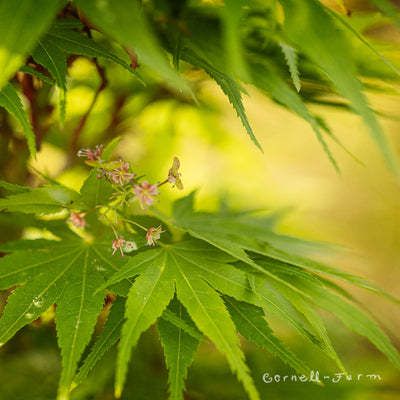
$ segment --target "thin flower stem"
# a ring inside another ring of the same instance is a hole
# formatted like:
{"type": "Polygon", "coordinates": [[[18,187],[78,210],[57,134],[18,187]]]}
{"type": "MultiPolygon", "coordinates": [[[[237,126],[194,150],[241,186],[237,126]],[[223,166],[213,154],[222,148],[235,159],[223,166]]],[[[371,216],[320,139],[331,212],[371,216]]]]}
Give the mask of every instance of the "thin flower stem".
{"type": "Polygon", "coordinates": [[[134,221],[126,219],[120,219],[123,221],[131,223],[139,227],[147,232],[149,230],[138,223],[134,221]]]}
{"type": "Polygon", "coordinates": [[[96,206],[92,208],[83,212],[82,215],[83,216],[85,216],[89,213],[93,211],[98,207],[100,206],[96,206]]]}
{"type": "Polygon", "coordinates": [[[165,184],[170,180],[167,179],[161,183],[157,185],[159,187],[165,184]]]}
{"type": "Polygon", "coordinates": [[[110,225],[117,240],[119,240],[119,237],[117,232],[113,224],[107,216],[106,214],[103,214],[105,218],[106,218],[110,225]]]}

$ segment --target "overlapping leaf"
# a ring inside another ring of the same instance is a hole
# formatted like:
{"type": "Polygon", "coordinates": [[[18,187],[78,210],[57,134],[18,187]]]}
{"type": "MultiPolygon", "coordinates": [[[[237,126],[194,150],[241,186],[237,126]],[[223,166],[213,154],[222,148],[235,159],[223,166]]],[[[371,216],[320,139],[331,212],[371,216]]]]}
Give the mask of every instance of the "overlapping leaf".
{"type": "MultiPolygon", "coordinates": [[[[388,338],[368,314],[363,311],[358,307],[346,300],[341,296],[335,294],[326,288],[320,287],[312,285],[308,282],[294,278],[287,278],[289,279],[312,295],[312,304],[330,311],[345,324],[348,328],[365,337],[372,343],[398,368],[400,367],[400,356],[398,352],[390,342],[388,338]]],[[[276,284],[278,289],[287,295],[286,289],[282,289],[281,284],[276,284]]],[[[309,312],[313,312],[308,305],[302,305],[309,312]]],[[[289,297],[297,305],[297,299],[292,298],[290,293],[289,297]]]]}
{"type": "Polygon", "coordinates": [[[122,45],[132,50],[137,54],[139,62],[145,64],[151,68],[154,72],[165,80],[167,84],[176,89],[191,92],[188,86],[170,65],[150,25],[144,12],[137,3],[126,0],[103,1],[95,1],[79,0],[77,4],[94,25],[98,26],[102,32],[107,34],[114,38],[122,45]]]}
{"type": "Polygon", "coordinates": [[[83,55],[91,57],[100,57],[114,62],[121,66],[134,75],[143,83],[143,79],[138,72],[124,61],[98,44],[92,39],[73,30],[61,29],[57,27],[50,30],[50,31],[46,36],[47,39],[54,42],[60,48],[69,53],[83,55]]]}
{"type": "Polygon", "coordinates": [[[104,302],[104,295],[99,293],[94,294],[95,289],[103,282],[103,276],[116,271],[125,262],[119,258],[108,259],[101,255],[107,253],[110,246],[97,242],[88,242],[77,237],[73,240],[66,240],[59,242],[41,241],[39,249],[34,240],[32,244],[34,248],[29,248],[29,243],[24,243],[25,250],[20,250],[0,259],[0,275],[1,289],[7,289],[15,285],[22,285],[13,290],[0,322],[0,341],[3,345],[21,328],[41,315],[47,308],[56,303],[56,323],[58,335],[58,342],[62,355],[62,364],[63,368],[60,381],[58,399],[67,399],[74,374],[83,351],[90,339],[95,324],[104,302]]]}
{"type": "Polygon", "coordinates": [[[278,42],[285,56],[289,69],[292,80],[297,92],[299,92],[301,87],[299,76],[298,63],[298,57],[295,49],[292,47],[282,42],[278,42]]]}
{"type": "MultiPolygon", "coordinates": [[[[170,393],[169,400],[183,400],[183,392],[185,388],[184,382],[187,375],[187,370],[193,360],[198,348],[200,341],[188,333],[183,329],[164,319],[160,319],[157,325],[161,342],[164,348],[167,367],[169,368],[169,391],[170,393]]],[[[175,299],[169,304],[168,309],[176,314],[190,326],[194,329],[196,329],[189,315],[180,302],[175,299]]]]}
{"type": "Polygon", "coordinates": [[[20,99],[15,89],[12,84],[8,83],[3,90],[0,91],[0,107],[3,107],[11,114],[16,118],[22,127],[27,140],[29,151],[34,158],[36,155],[36,149],[35,136],[27,116],[24,110],[20,99]]]}
{"type": "Polygon", "coordinates": [[[7,82],[23,63],[28,51],[35,45],[35,41],[44,32],[54,16],[60,4],[59,1],[47,0],[22,0],[17,2],[12,0],[1,0],[0,6],[0,91],[5,86],[7,82]]]}
{"type": "Polygon", "coordinates": [[[343,33],[337,28],[331,15],[327,13],[321,4],[315,0],[305,2],[297,0],[281,0],[285,15],[283,29],[289,40],[311,58],[323,71],[340,93],[350,100],[352,108],[361,116],[384,157],[394,171],[398,171],[397,163],[384,136],[382,129],[362,92],[362,86],[356,75],[355,65],[351,56],[351,50],[343,33]]]}
{"type": "MultiPolygon", "coordinates": [[[[209,213],[193,211],[194,192],[186,197],[176,201],[174,205],[174,215],[172,221],[164,220],[188,232],[192,235],[213,245],[248,265],[253,273],[261,273],[274,279],[278,277],[269,272],[270,267],[282,268],[288,271],[293,271],[293,265],[312,272],[343,280],[368,289],[393,298],[382,291],[373,284],[367,280],[344,272],[294,254],[292,250],[291,238],[276,234],[271,230],[268,218],[257,218],[248,213],[230,213],[217,215],[209,213]],[[248,255],[248,251],[257,253],[266,257],[263,263],[259,263],[248,255]]],[[[285,284],[301,294],[300,290],[294,288],[289,283],[278,279],[281,283],[285,284]]]]}
{"type": "Polygon", "coordinates": [[[60,121],[62,127],[64,123],[66,110],[66,93],[67,89],[66,84],[67,67],[65,54],[60,48],[48,39],[44,38],[38,42],[37,46],[34,50],[32,54],[35,61],[45,67],[50,73],[54,79],[59,89],[60,121]]]}
{"type": "MultiPolygon", "coordinates": [[[[217,291],[233,297],[238,300],[263,306],[264,302],[268,302],[279,310],[285,321],[291,323],[279,303],[270,298],[266,299],[258,293],[254,292],[249,284],[245,273],[229,264],[234,258],[201,241],[192,240],[178,244],[169,245],[161,249],[145,252],[133,258],[102,287],[114,284],[126,278],[138,276],[128,296],[134,307],[125,311],[127,320],[121,335],[121,342],[126,345],[120,349],[119,364],[117,368],[116,394],[120,394],[129,359],[130,349],[137,341],[139,334],[158,318],[161,309],[166,307],[167,301],[173,294],[171,282],[175,283],[177,297],[199,329],[226,355],[231,368],[242,382],[250,398],[259,398],[249,374],[241,353],[238,349],[234,326],[217,291]],[[141,314],[147,310],[149,315],[146,320],[141,314]],[[165,291],[160,295],[156,287],[162,287],[165,291]],[[142,318],[147,323],[139,323],[142,318]]],[[[168,332],[161,330],[167,358],[167,363],[170,367],[171,398],[178,398],[183,388],[183,380],[186,374],[186,369],[192,360],[194,348],[198,345],[194,337],[175,325],[168,328],[180,335],[185,344],[174,341],[168,344],[165,338],[168,332]],[[176,357],[176,353],[182,346],[188,346],[187,353],[183,355],[183,364],[178,368],[173,367],[169,359],[176,357]]],[[[253,318],[245,324],[242,318],[237,318],[238,324],[242,326],[247,336],[257,336],[262,345],[271,350],[291,366],[302,373],[307,373],[307,369],[292,353],[273,336],[269,328],[265,333],[262,328],[268,325],[259,321],[260,311],[256,311],[257,317],[253,318]]],[[[167,329],[163,321],[160,325],[167,329]]],[[[241,310],[244,306],[237,305],[241,310]]]]}
{"type": "Polygon", "coordinates": [[[54,214],[59,212],[66,208],[74,208],[79,199],[79,194],[72,190],[62,185],[51,185],[35,189],[29,189],[25,191],[10,195],[3,199],[0,199],[0,210],[6,210],[12,212],[47,214],[54,214]]]}

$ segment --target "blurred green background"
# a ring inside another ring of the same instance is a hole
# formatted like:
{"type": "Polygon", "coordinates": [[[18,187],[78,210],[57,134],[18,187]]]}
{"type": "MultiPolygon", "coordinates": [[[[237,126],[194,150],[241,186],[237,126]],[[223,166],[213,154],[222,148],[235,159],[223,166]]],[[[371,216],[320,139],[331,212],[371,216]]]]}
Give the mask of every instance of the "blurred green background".
{"type": "MultiPolygon", "coordinates": [[[[133,82],[126,72],[115,66],[106,65],[110,84],[100,95],[80,137],[79,144],[84,147],[107,142],[116,136],[123,136],[115,154],[130,162],[134,172],[146,175],[150,182],[165,180],[174,155],[180,158],[185,195],[198,188],[197,208],[216,210],[222,203],[234,209],[263,209],[267,211],[282,211],[282,217],[277,226],[279,232],[326,244],[325,248],[309,246],[310,255],[347,272],[369,278],[382,288],[399,297],[400,264],[400,181],[390,172],[359,118],[338,107],[309,106],[313,112],[324,117],[335,134],[364,165],[358,163],[332,142],[331,147],[341,169],[341,175],[337,174],[323,151],[309,125],[250,86],[246,87],[250,96],[244,99],[249,121],[264,150],[264,155],[251,143],[234,111],[220,89],[200,72],[188,70],[185,76],[196,90],[201,106],[196,106],[155,82],[146,89],[133,82]]],[[[309,383],[262,383],[263,373],[288,375],[292,372],[271,354],[243,341],[250,367],[263,399],[393,399],[400,399],[400,374],[365,340],[351,333],[337,320],[326,313],[327,324],[334,346],[354,380],[318,387],[309,383]],[[382,381],[355,380],[356,374],[380,374],[382,381]]],[[[56,392],[60,362],[52,316],[23,329],[0,353],[0,399],[53,399],[56,392]]],[[[66,126],[63,130],[52,124],[36,161],[29,159],[29,165],[78,190],[89,171],[77,157],[70,158],[65,152],[71,134],[88,108],[100,81],[93,64],[80,57],[71,66],[66,126]]],[[[246,395],[220,354],[211,346],[203,344],[188,374],[186,399],[246,400],[246,395]]],[[[142,337],[136,349],[123,399],[166,399],[167,374],[155,327],[142,337]]],[[[73,399],[113,400],[113,380],[115,352],[111,351],[94,370],[87,382],[73,392],[73,399]]],[[[398,306],[363,290],[347,287],[382,324],[396,346],[400,348],[400,322],[398,306]]],[[[374,109],[391,118],[380,118],[388,138],[400,159],[400,98],[397,94],[375,92],[369,96],[374,109]]],[[[325,375],[336,373],[335,365],[318,350],[302,343],[299,337],[287,327],[273,319],[269,321],[280,337],[314,369],[325,375]]],[[[16,183],[26,178],[19,151],[15,146],[8,148],[7,163],[3,163],[3,176],[16,183]]],[[[172,201],[182,194],[166,186],[162,191],[160,208],[168,212],[172,201]]],[[[32,187],[44,182],[31,167],[26,179],[32,187]]],[[[15,127],[2,111],[0,116],[2,125],[15,127]]],[[[36,233],[27,230],[23,235],[30,237],[36,233]]],[[[10,236],[5,226],[1,236],[10,236]]],[[[51,93],[55,106],[57,102],[56,93],[51,93]]]]}

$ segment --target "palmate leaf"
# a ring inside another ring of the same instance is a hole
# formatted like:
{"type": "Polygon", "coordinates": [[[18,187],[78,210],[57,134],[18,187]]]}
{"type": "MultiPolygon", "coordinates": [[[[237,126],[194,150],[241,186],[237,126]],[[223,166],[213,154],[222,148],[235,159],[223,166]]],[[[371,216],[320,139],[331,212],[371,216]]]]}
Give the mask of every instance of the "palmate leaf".
{"type": "Polygon", "coordinates": [[[4,107],[7,111],[15,117],[22,127],[27,140],[29,151],[33,158],[37,157],[36,156],[36,143],[35,136],[30,123],[26,114],[24,110],[19,96],[14,87],[10,82],[0,92],[0,107],[4,107]]]}
{"type": "MultiPolygon", "coordinates": [[[[199,251],[190,246],[185,249],[178,245],[170,245],[160,249],[147,251],[132,258],[120,272],[116,273],[105,285],[111,284],[126,278],[142,273],[136,280],[129,293],[128,300],[132,306],[126,308],[126,322],[122,332],[117,365],[116,388],[116,395],[120,395],[126,374],[131,347],[136,343],[140,333],[149,326],[154,323],[173,296],[176,288],[177,297],[185,308],[196,325],[216,346],[227,358],[230,366],[244,386],[251,399],[258,399],[259,397],[244,360],[244,356],[238,346],[238,339],[235,333],[235,327],[228,313],[220,296],[203,278],[204,265],[198,264],[197,258],[193,261],[193,250],[199,251]],[[144,311],[148,311],[148,315],[142,315],[144,311]]],[[[211,261],[208,257],[202,260],[207,266],[211,261]]],[[[227,258],[223,253],[219,252],[220,256],[227,258]]],[[[219,263],[214,263],[213,267],[217,267],[219,263]]]]}
{"type": "MultiPolygon", "coordinates": [[[[241,300],[256,304],[264,308],[267,312],[275,315],[282,319],[283,322],[291,325],[305,338],[315,344],[323,348],[317,338],[307,330],[289,305],[283,302],[275,294],[264,287],[258,289],[254,284],[250,287],[247,281],[247,277],[245,273],[227,264],[227,262],[234,260],[232,257],[201,241],[197,241],[184,244],[176,244],[174,248],[180,250],[181,256],[185,256],[187,262],[194,264],[201,273],[203,278],[219,291],[241,300]]],[[[126,276],[133,276],[139,274],[143,269],[143,261],[147,260],[147,255],[140,255],[135,258],[135,262],[127,264],[125,268],[111,277],[105,286],[114,284],[122,279],[126,276]]],[[[183,326],[185,331],[198,339],[198,335],[195,335],[183,326]]],[[[175,325],[179,326],[175,321],[170,319],[175,325]]],[[[169,310],[165,310],[163,315],[169,310]]]]}
{"type": "Polygon", "coordinates": [[[67,89],[66,84],[67,67],[65,54],[60,48],[51,41],[43,37],[38,43],[32,54],[32,56],[36,62],[40,64],[48,70],[56,82],[57,86],[59,89],[60,125],[63,126],[65,118],[66,106],[66,93],[67,89]]]}
{"type": "Polygon", "coordinates": [[[161,216],[167,224],[172,224],[177,227],[185,230],[193,236],[205,241],[226,252],[251,267],[248,271],[263,274],[279,281],[306,297],[308,295],[288,282],[269,272],[271,265],[293,270],[293,265],[311,272],[324,275],[342,280],[378,293],[395,301],[400,301],[386,293],[364,278],[358,277],[297,255],[291,254],[293,250],[291,238],[276,234],[271,230],[268,218],[256,218],[247,213],[229,213],[216,215],[209,213],[192,211],[195,193],[189,195],[176,201],[174,205],[174,215],[171,221],[161,216]],[[267,257],[263,264],[250,258],[246,251],[254,252],[267,257]]]}
{"type": "Polygon", "coordinates": [[[49,241],[40,249],[34,243],[34,250],[21,250],[0,259],[0,280],[2,290],[17,285],[22,285],[13,290],[0,321],[0,341],[3,345],[21,328],[38,317],[52,304],[57,303],[56,312],[56,324],[58,335],[58,342],[62,355],[62,370],[59,387],[58,400],[68,399],[70,388],[78,363],[83,351],[90,339],[97,317],[100,312],[104,302],[104,294],[93,294],[95,288],[102,284],[104,274],[109,275],[119,269],[124,262],[121,258],[105,258],[101,255],[107,253],[110,246],[99,242],[87,241],[77,238],[58,242],[49,241]]]}
{"type": "Polygon", "coordinates": [[[60,1],[50,0],[22,0],[17,2],[12,0],[2,0],[0,3],[0,91],[6,85],[8,81],[23,63],[27,53],[35,44],[35,40],[39,38],[42,33],[44,33],[52,18],[56,14],[57,10],[60,5],[60,1]]]}
{"type": "MultiPolygon", "coordinates": [[[[88,355],[84,361],[73,381],[71,388],[72,390],[81,383],[82,383],[90,371],[101,358],[120,338],[122,325],[125,320],[124,312],[125,304],[125,298],[119,296],[113,303],[105,325],[103,329],[88,355]]],[[[167,309],[165,309],[158,323],[158,328],[162,325],[167,327],[168,331],[178,332],[188,344],[205,340],[204,336],[200,333],[190,320],[183,314],[180,308],[173,307],[171,303],[167,309]],[[185,338],[188,336],[191,337],[191,340],[185,338]]],[[[170,342],[174,339],[170,337],[170,342]]]]}
{"type": "MultiPolygon", "coordinates": [[[[272,274],[266,269],[256,263],[246,254],[243,235],[248,234],[251,238],[258,232],[265,241],[267,237],[272,234],[269,230],[261,227],[259,221],[254,220],[251,226],[251,219],[245,218],[240,214],[238,219],[235,220],[234,214],[220,215],[216,215],[204,213],[193,213],[193,208],[194,192],[188,196],[182,199],[177,200],[174,204],[174,217],[171,221],[160,215],[167,224],[171,224],[178,228],[185,230],[192,236],[207,242],[248,265],[253,273],[265,275],[267,277],[280,280],[280,278],[272,274]],[[183,209],[185,213],[180,212],[183,209]]],[[[288,282],[282,281],[282,283],[291,286],[288,282]]],[[[298,290],[294,286],[292,290],[298,290]]],[[[303,296],[308,296],[304,292],[303,296]]]]}
{"type": "MultiPolygon", "coordinates": [[[[195,338],[184,330],[172,323],[164,319],[160,319],[157,325],[161,342],[163,346],[166,360],[166,364],[169,370],[169,400],[183,400],[183,392],[185,388],[184,382],[187,375],[187,369],[193,361],[196,352],[200,343],[199,339],[195,338]]],[[[189,325],[196,329],[186,310],[178,300],[174,298],[169,305],[168,309],[177,315],[189,325]]]]}
{"type": "Polygon", "coordinates": [[[280,0],[284,10],[285,16],[283,30],[288,39],[300,49],[314,62],[320,67],[340,93],[350,100],[353,110],[360,114],[379,148],[392,170],[398,173],[398,165],[386,140],[383,131],[374,114],[371,110],[363,93],[361,84],[356,75],[355,67],[349,46],[343,33],[336,25],[332,16],[326,12],[320,2],[313,0],[305,2],[297,0],[280,0]]]}

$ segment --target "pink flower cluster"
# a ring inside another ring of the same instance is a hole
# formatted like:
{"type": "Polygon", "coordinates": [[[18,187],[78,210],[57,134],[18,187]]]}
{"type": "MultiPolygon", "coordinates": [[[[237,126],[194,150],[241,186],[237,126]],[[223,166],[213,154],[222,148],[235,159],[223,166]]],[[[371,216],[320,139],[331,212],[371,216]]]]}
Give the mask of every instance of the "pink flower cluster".
{"type": "MultiPolygon", "coordinates": [[[[166,183],[172,183],[173,187],[183,190],[183,184],[181,180],[181,173],[179,173],[180,162],[178,158],[174,156],[172,166],[169,170],[167,179],[161,183],[156,184],[152,184],[145,180],[141,182],[135,180],[136,175],[130,171],[130,166],[128,162],[124,162],[121,158],[117,161],[107,162],[101,159],[102,149],[103,145],[97,145],[95,149],[86,148],[79,150],[78,155],[87,159],[85,163],[98,169],[98,173],[97,177],[100,179],[104,177],[109,181],[116,191],[110,199],[117,198],[121,198],[120,208],[123,203],[128,204],[126,200],[139,202],[141,209],[154,204],[159,193],[159,187],[166,183]]],[[[127,241],[118,235],[117,230],[111,221],[106,217],[110,224],[114,232],[116,238],[112,243],[113,256],[117,250],[121,250],[121,256],[124,257],[124,252],[129,252],[137,249],[136,243],[127,241]]],[[[146,231],[147,246],[155,246],[164,231],[161,226],[146,228],[133,221],[128,221],[138,226],[146,231]]],[[[70,212],[69,221],[75,226],[84,229],[86,224],[85,215],[95,209],[80,213],[70,212]]],[[[118,219],[117,207],[114,203],[108,210],[113,209],[116,213],[118,219]]],[[[105,215],[104,213],[100,218],[105,215]]]]}

